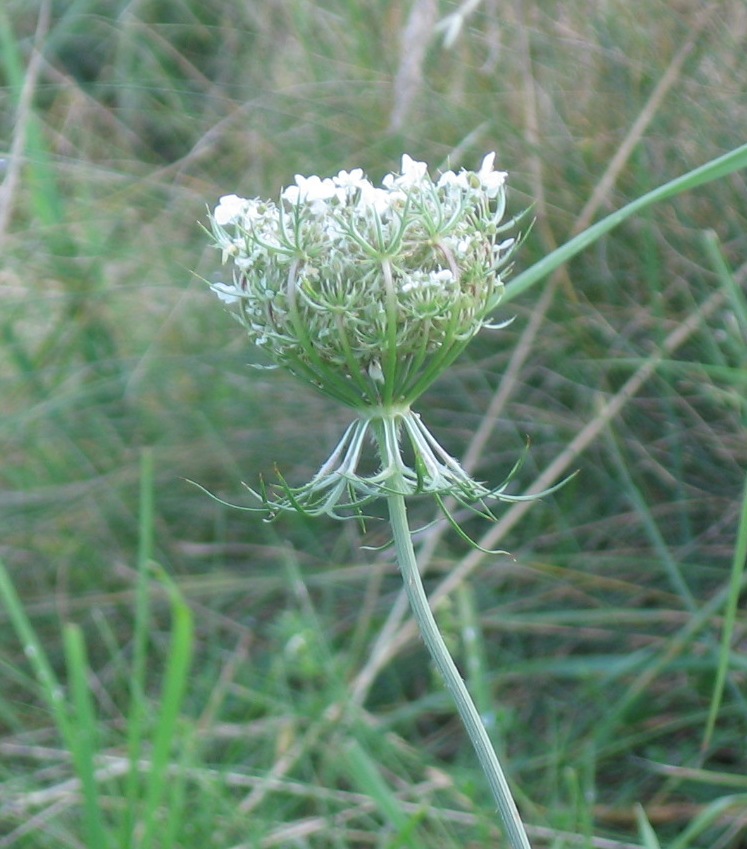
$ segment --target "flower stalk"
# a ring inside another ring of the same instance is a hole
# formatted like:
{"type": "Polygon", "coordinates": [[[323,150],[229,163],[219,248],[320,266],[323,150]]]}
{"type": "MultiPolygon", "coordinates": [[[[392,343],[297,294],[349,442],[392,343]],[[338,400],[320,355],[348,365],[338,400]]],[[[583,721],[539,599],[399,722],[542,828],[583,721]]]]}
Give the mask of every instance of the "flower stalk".
{"type": "Polygon", "coordinates": [[[368,504],[383,497],[387,503],[395,551],[408,599],[427,647],[452,696],[495,798],[511,849],[531,849],[500,764],[478,712],[437,628],[418,570],[406,513],[406,497],[432,495],[457,533],[467,538],[444,504],[447,497],[491,520],[491,502],[528,500],[539,497],[508,494],[507,487],[521,460],[500,486],[492,489],[473,479],[435,438],[411,406],[483,328],[496,329],[489,317],[501,298],[505,270],[518,242],[515,236],[504,236],[517,220],[504,221],[506,173],[493,169],[494,154],[487,155],[477,171],[444,172],[434,181],[424,164],[404,155],[400,174],[388,174],[377,188],[357,169],[329,178],[295,176],[295,184],[282,191],[278,202],[224,195],[210,219],[214,244],[233,265],[233,281],[212,283],[211,288],[229,306],[251,340],[272,362],[354,411],[355,417],[320,470],[303,486],[291,486],[281,476],[279,485],[251,490],[271,519],[283,510],[339,518],[362,514],[368,504]],[[373,473],[358,470],[369,441],[376,446],[380,467],[373,473]]]}
{"type": "Polygon", "coordinates": [[[426,646],[447,687],[453,698],[460,717],[481,765],[496,803],[506,835],[512,849],[532,849],[502,768],[478,711],[442,637],[428,602],[417,564],[408,523],[405,500],[401,494],[393,493],[387,497],[387,501],[397,559],[410,606],[426,646]]]}

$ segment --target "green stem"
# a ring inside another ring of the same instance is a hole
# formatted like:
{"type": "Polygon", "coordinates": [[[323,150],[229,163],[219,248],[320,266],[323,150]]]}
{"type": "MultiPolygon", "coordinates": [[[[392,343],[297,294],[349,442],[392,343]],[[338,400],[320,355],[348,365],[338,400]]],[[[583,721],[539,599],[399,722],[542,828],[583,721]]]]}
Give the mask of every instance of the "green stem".
{"type": "Polygon", "coordinates": [[[503,771],[480,716],[441,635],[428,602],[417,565],[408,522],[404,496],[393,492],[387,499],[397,558],[410,605],[428,649],[455,701],[457,709],[479,759],[498,807],[510,846],[514,849],[532,849],[503,771]]]}

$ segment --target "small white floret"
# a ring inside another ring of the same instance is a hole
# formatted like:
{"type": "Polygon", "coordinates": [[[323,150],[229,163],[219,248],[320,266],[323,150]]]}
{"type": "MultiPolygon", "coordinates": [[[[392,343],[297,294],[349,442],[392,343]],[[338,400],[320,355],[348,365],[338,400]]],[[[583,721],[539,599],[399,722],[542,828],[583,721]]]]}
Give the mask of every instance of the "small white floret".
{"type": "Polygon", "coordinates": [[[373,188],[371,183],[364,177],[362,168],[356,168],[349,172],[342,169],[333,180],[342,195],[341,200],[345,200],[350,196],[359,191],[364,191],[373,188]]]}
{"type": "Polygon", "coordinates": [[[418,185],[428,178],[428,170],[427,163],[414,160],[409,155],[403,154],[401,162],[401,175],[389,174],[385,176],[382,182],[383,186],[390,191],[394,189],[407,189],[418,185]]]}
{"type": "Polygon", "coordinates": [[[235,223],[243,214],[246,208],[247,203],[246,199],[241,198],[234,194],[220,197],[219,203],[216,207],[213,216],[215,223],[222,227],[235,223]]]}
{"type": "Polygon", "coordinates": [[[493,198],[497,196],[499,192],[504,185],[507,177],[507,172],[493,171],[493,165],[495,157],[495,153],[491,152],[484,157],[477,175],[484,190],[489,198],[493,198]]]}
{"type": "Polygon", "coordinates": [[[305,177],[301,175],[295,175],[296,185],[287,187],[282,193],[281,197],[293,205],[301,203],[306,204],[314,214],[323,214],[327,207],[327,201],[335,197],[338,192],[334,182],[329,178],[322,179],[316,175],[305,177]]]}
{"type": "Polygon", "coordinates": [[[463,171],[456,173],[450,170],[443,173],[440,177],[437,184],[438,188],[455,188],[461,190],[469,188],[469,184],[467,172],[463,171]]]}
{"type": "Polygon", "coordinates": [[[361,212],[365,213],[371,211],[382,217],[391,209],[393,199],[393,195],[388,191],[384,189],[375,187],[370,183],[366,183],[361,186],[361,193],[357,208],[361,212]]]}

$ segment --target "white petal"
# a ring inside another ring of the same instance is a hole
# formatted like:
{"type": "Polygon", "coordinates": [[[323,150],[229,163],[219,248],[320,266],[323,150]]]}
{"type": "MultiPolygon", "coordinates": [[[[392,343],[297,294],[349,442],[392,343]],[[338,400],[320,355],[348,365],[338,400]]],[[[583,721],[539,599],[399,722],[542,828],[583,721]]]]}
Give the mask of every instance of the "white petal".
{"type": "Polygon", "coordinates": [[[218,297],[223,302],[229,304],[234,303],[240,300],[240,296],[236,287],[219,282],[217,283],[211,284],[210,288],[218,297]]]}
{"type": "Polygon", "coordinates": [[[495,152],[489,152],[483,159],[479,171],[481,175],[487,172],[492,172],[495,158],[495,152]]]}
{"type": "Polygon", "coordinates": [[[243,213],[247,203],[245,199],[241,198],[234,194],[220,197],[219,203],[214,210],[213,218],[219,226],[224,226],[234,223],[243,213]]]}

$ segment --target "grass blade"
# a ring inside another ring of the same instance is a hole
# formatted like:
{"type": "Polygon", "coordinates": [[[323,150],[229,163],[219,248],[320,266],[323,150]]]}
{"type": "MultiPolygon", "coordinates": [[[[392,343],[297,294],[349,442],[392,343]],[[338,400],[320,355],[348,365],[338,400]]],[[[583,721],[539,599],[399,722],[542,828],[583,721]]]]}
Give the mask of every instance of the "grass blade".
{"type": "Polygon", "coordinates": [[[84,811],[84,828],[88,838],[88,845],[105,849],[110,845],[102,814],[96,776],[95,759],[97,736],[97,719],[93,706],[87,678],[88,665],[83,634],[77,625],[69,624],[64,630],[64,645],[74,713],[72,717],[70,746],[77,773],[82,786],[84,811]]]}
{"type": "Polygon", "coordinates": [[[516,277],[507,286],[501,302],[506,303],[522,294],[557,268],[591,245],[601,237],[635,214],[655,203],[659,202],[723,177],[733,172],[747,167],[747,145],[742,145],[734,150],[703,165],[637,198],[622,208],[612,213],[552,252],[516,277]]]}
{"type": "Polygon", "coordinates": [[[172,745],[177,735],[178,720],[184,698],[190,668],[194,638],[192,613],[174,583],[163,573],[161,578],[170,596],[172,619],[172,635],[161,700],[161,709],[154,733],[152,760],[147,782],[144,835],[141,844],[144,848],[162,844],[153,842],[160,820],[157,815],[158,807],[170,789],[168,782],[168,768],[172,745]]]}
{"type": "Polygon", "coordinates": [[[68,708],[65,703],[63,690],[42,647],[41,643],[28,618],[4,564],[0,560],[0,597],[4,602],[17,635],[23,647],[24,652],[41,687],[44,698],[53,716],[56,725],[67,746],[73,738],[72,729],[68,708]]]}
{"type": "Polygon", "coordinates": [[[357,740],[351,740],[344,753],[344,761],[353,782],[360,790],[373,799],[387,822],[399,832],[405,830],[409,823],[409,818],[402,810],[398,800],[381,775],[379,767],[357,740]]]}
{"type": "Polygon", "coordinates": [[[747,561],[747,477],[746,475],[734,555],[726,600],[722,638],[716,677],[703,739],[700,751],[705,752],[710,745],[722,700],[731,657],[731,648],[735,625],[740,594],[744,581],[744,574],[747,561]]]}
{"type": "Polygon", "coordinates": [[[747,343],[747,299],[725,260],[721,250],[717,234],[712,230],[705,233],[704,243],[710,262],[728,293],[741,334],[744,342],[747,343]]]}
{"type": "Polygon", "coordinates": [[[668,849],[688,849],[694,845],[693,841],[730,811],[743,813],[747,804],[747,796],[741,794],[721,797],[706,807],[702,812],[697,815],[679,837],[671,842],[668,849]]]}
{"type": "Polygon", "coordinates": [[[148,590],[148,567],[152,558],[154,511],[153,478],[153,460],[151,451],[144,451],[141,458],[139,504],[139,524],[137,572],[135,595],[134,653],[130,681],[130,700],[128,722],[128,739],[127,746],[129,766],[124,792],[126,803],[120,829],[119,845],[124,849],[133,846],[134,825],[139,793],[139,763],[142,747],[142,739],[147,713],[144,693],[145,687],[148,634],[150,614],[148,590]]]}
{"type": "Polygon", "coordinates": [[[661,849],[661,846],[642,805],[636,803],[635,808],[635,813],[640,835],[645,849],[661,849]]]}

